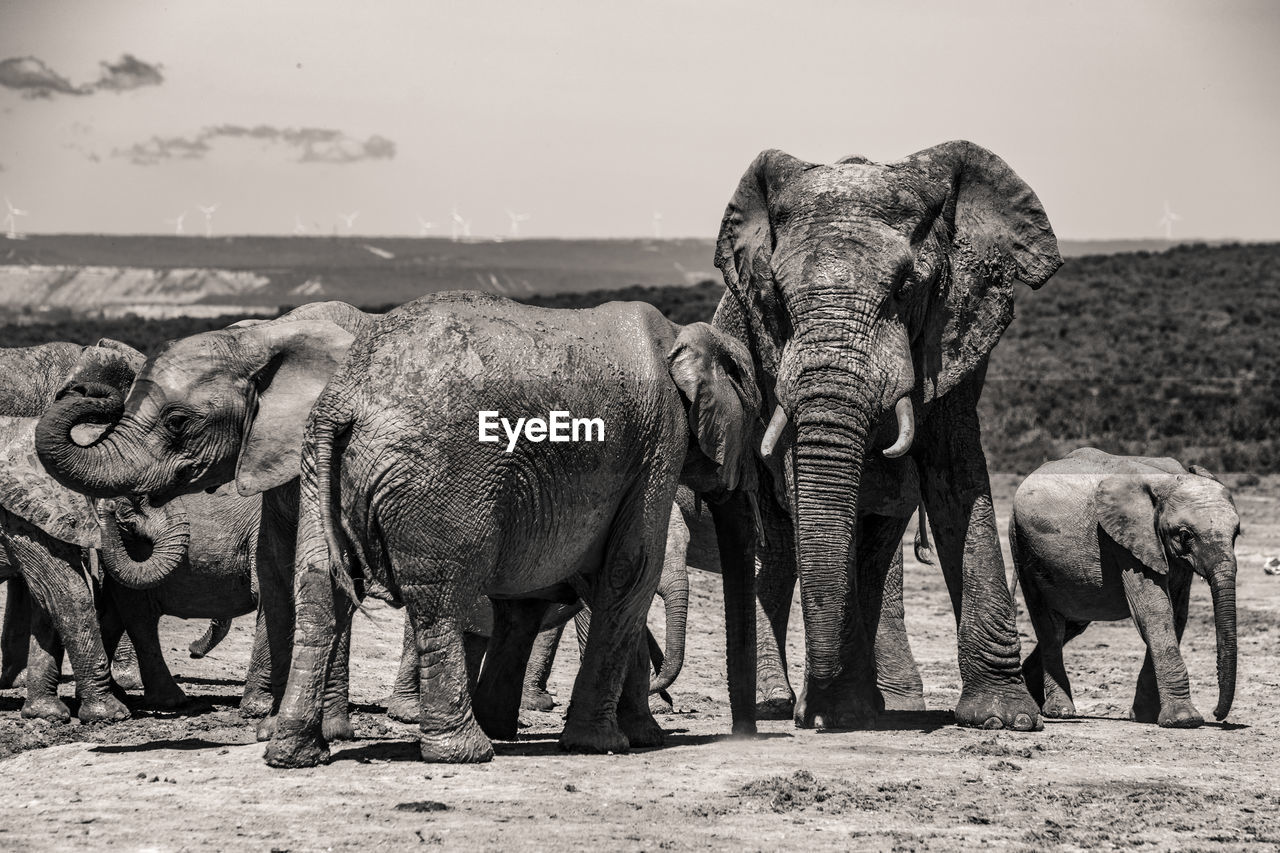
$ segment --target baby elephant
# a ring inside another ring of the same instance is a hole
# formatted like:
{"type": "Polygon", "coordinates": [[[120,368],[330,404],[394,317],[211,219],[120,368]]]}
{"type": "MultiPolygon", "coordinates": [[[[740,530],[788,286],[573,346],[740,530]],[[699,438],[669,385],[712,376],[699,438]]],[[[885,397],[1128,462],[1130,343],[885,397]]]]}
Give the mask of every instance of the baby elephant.
{"type": "Polygon", "coordinates": [[[1015,567],[1039,644],[1022,666],[1027,685],[1048,718],[1077,715],[1063,661],[1063,646],[1095,620],[1121,620],[1131,615],[1148,649],[1130,714],[1133,720],[1169,727],[1198,727],[1204,720],[1191,702],[1188,675],[1178,648],[1186,622],[1192,572],[1209,582],[1215,611],[1219,697],[1215,718],[1225,719],[1233,701],[1236,672],[1235,543],[1240,523],[1229,490],[1207,471],[1193,464],[1190,471],[1171,458],[1117,457],[1089,447],[1041,467],[1023,482],[1015,495],[1009,533],[1015,567]]]}

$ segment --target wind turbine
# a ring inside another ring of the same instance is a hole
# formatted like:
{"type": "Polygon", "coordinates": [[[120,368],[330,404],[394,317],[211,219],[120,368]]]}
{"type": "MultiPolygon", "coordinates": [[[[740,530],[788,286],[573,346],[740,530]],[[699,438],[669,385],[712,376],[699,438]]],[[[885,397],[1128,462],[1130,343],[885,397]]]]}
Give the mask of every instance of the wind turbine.
{"type": "Polygon", "coordinates": [[[208,206],[196,205],[205,218],[205,236],[208,238],[212,236],[212,230],[211,226],[212,218],[218,207],[217,203],[208,206]]]}
{"type": "Polygon", "coordinates": [[[420,230],[419,234],[423,237],[428,236],[429,232],[435,227],[435,223],[425,219],[424,217],[419,214],[417,218],[418,220],[420,230]]]}
{"type": "Polygon", "coordinates": [[[653,235],[655,239],[662,239],[662,232],[663,214],[656,210],[652,215],[652,219],[653,235]]]}
{"type": "Polygon", "coordinates": [[[302,235],[307,233],[307,227],[302,221],[299,215],[295,214],[295,222],[293,230],[293,235],[302,235]]]}
{"type": "Polygon", "coordinates": [[[1172,232],[1174,222],[1180,220],[1182,217],[1172,211],[1167,200],[1164,202],[1163,215],[1158,224],[1164,227],[1165,233],[1165,239],[1170,241],[1173,239],[1172,232]]]}
{"type": "Polygon", "coordinates": [[[471,235],[471,225],[470,221],[463,218],[455,206],[451,212],[451,235],[453,242],[457,242],[461,239],[469,239],[471,235]]]}
{"type": "Polygon", "coordinates": [[[516,213],[508,209],[506,212],[510,221],[510,236],[513,238],[519,238],[519,227],[522,222],[526,222],[531,218],[529,214],[516,213]]]}
{"type": "Polygon", "coordinates": [[[5,202],[7,209],[7,215],[5,221],[7,229],[7,238],[11,240],[21,239],[17,229],[17,222],[16,217],[29,215],[28,211],[20,209],[14,206],[6,195],[5,202]]]}
{"type": "Polygon", "coordinates": [[[184,223],[186,211],[184,211],[174,218],[166,218],[164,221],[168,224],[172,224],[175,229],[175,235],[182,235],[184,232],[184,223]]]}
{"type": "Polygon", "coordinates": [[[358,210],[348,214],[337,213],[339,219],[343,220],[346,229],[346,233],[350,235],[352,231],[354,223],[360,212],[358,210]]]}

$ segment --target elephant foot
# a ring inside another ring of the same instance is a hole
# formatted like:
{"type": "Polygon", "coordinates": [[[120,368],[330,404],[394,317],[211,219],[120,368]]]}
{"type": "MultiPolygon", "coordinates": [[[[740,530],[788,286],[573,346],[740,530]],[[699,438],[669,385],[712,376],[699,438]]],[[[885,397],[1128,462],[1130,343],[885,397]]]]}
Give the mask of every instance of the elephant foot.
{"type": "Polygon", "coordinates": [[[1186,702],[1169,702],[1161,708],[1157,721],[1160,727],[1169,728],[1196,728],[1201,726],[1204,721],[1197,709],[1187,700],[1186,702]]]}
{"type": "Polygon", "coordinates": [[[251,692],[245,692],[239,704],[239,711],[242,717],[253,719],[259,719],[269,716],[273,710],[274,701],[271,693],[251,692]]]}
{"type": "Polygon", "coordinates": [[[145,688],[139,671],[136,665],[117,667],[113,664],[111,671],[112,680],[123,690],[136,690],[145,688]]]}
{"type": "Polygon", "coordinates": [[[795,705],[794,722],[797,728],[844,729],[875,729],[877,714],[873,698],[861,694],[846,684],[839,684],[824,688],[812,688],[806,683],[795,705]]]}
{"type": "Polygon", "coordinates": [[[164,690],[145,691],[142,706],[145,710],[160,711],[172,711],[181,709],[191,703],[190,697],[175,683],[171,682],[164,690]]]}
{"type": "Polygon", "coordinates": [[[276,732],[272,737],[264,753],[265,762],[270,766],[280,768],[294,768],[313,767],[328,762],[330,755],[328,744],[321,735],[318,725],[289,724],[287,722],[276,727],[276,732]]]}
{"type": "Polygon", "coordinates": [[[627,740],[629,747],[633,749],[659,747],[665,744],[665,733],[646,708],[643,712],[631,714],[619,714],[619,727],[627,740]]]}
{"type": "Polygon", "coordinates": [[[654,715],[661,714],[669,714],[674,713],[674,709],[673,704],[669,697],[658,693],[648,695],[648,705],[650,713],[654,715]]]}
{"type": "Polygon", "coordinates": [[[1076,718],[1078,714],[1073,702],[1069,697],[1061,696],[1052,696],[1046,700],[1042,708],[1043,717],[1058,719],[1069,719],[1076,718]]]}
{"type": "Polygon", "coordinates": [[[339,713],[326,708],[323,715],[321,734],[323,739],[328,742],[341,741],[354,741],[356,737],[348,712],[345,708],[339,713]]]}
{"type": "Polygon", "coordinates": [[[1027,691],[1020,679],[1017,684],[999,691],[965,687],[955,710],[956,724],[966,727],[989,729],[1006,729],[1020,731],[1039,731],[1043,729],[1043,720],[1038,707],[1027,691]]]}
{"type": "Polygon", "coordinates": [[[21,717],[32,719],[36,718],[54,722],[66,722],[70,720],[70,712],[64,702],[57,696],[41,696],[33,698],[28,698],[24,703],[21,710],[21,717]]]}
{"type": "Polygon", "coordinates": [[[277,714],[271,714],[260,721],[255,728],[255,739],[259,742],[263,742],[271,740],[274,736],[276,730],[277,718],[277,714]]]}
{"type": "Polygon", "coordinates": [[[795,696],[789,688],[781,687],[776,687],[768,690],[762,694],[763,698],[756,703],[756,720],[788,720],[793,718],[795,711],[795,696]]]}
{"type": "Polygon", "coordinates": [[[628,739],[614,720],[596,721],[590,724],[571,720],[566,723],[559,740],[561,750],[574,753],[603,754],[608,753],[621,754],[629,751],[630,743],[628,739]]]}
{"type": "Polygon", "coordinates": [[[421,715],[421,705],[417,693],[409,695],[393,694],[386,700],[386,713],[391,719],[408,723],[418,723],[421,715]]]}
{"type": "Polygon", "coordinates": [[[109,723],[129,719],[131,714],[128,708],[113,696],[107,695],[100,698],[90,699],[82,699],[77,716],[82,723],[109,723]]]}
{"type": "Polygon", "coordinates": [[[883,710],[901,712],[924,712],[927,708],[922,693],[916,692],[901,692],[880,690],[880,696],[883,710]]]}
{"type": "Polygon", "coordinates": [[[461,728],[450,732],[422,732],[420,736],[420,755],[424,761],[432,763],[481,763],[491,761],[494,755],[493,747],[489,739],[474,720],[469,719],[461,728]]]}
{"type": "Polygon", "coordinates": [[[0,689],[5,689],[25,686],[27,671],[25,667],[10,667],[0,671],[0,689]]]}
{"type": "Polygon", "coordinates": [[[522,695],[521,708],[525,710],[544,711],[552,711],[556,705],[554,697],[543,688],[532,686],[526,686],[522,695]]]}

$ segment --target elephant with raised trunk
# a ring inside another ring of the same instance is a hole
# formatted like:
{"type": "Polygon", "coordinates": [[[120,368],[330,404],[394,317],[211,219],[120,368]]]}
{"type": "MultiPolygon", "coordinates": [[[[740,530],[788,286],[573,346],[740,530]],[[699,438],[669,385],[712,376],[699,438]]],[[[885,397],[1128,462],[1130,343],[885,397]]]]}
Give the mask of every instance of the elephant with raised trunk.
{"type": "MultiPolygon", "coordinates": [[[[901,504],[909,478],[899,467],[912,460],[958,623],[958,653],[963,689],[954,715],[959,725],[1032,729],[1043,724],[1022,680],[1013,603],[1006,584],[976,410],[989,355],[1012,316],[1015,284],[1040,287],[1062,263],[1054,233],[1035,193],[1001,158],[970,142],[947,142],[888,164],[853,156],[829,165],[805,162],[778,150],[763,151],[747,169],[725,211],[715,256],[727,286],[714,322],[751,348],[769,427],[761,445],[764,543],[758,580],[760,602],[782,645],[793,586],[799,579],[806,638],[805,685],[793,713],[799,726],[856,727],[871,724],[877,713],[875,658],[876,607],[909,514],[860,514],[873,479],[880,499],[901,504]]],[[[765,698],[790,704],[793,693],[782,672],[761,684],[765,698]]]]}
{"type": "Polygon", "coordinates": [[[302,460],[297,583],[297,637],[286,696],[266,758],[274,766],[309,766],[325,760],[329,751],[321,726],[323,685],[340,635],[365,585],[406,604],[415,632],[422,676],[421,753],[426,761],[487,761],[494,753],[482,727],[507,724],[515,713],[530,648],[548,603],[584,598],[593,611],[587,645],[560,742],[569,751],[607,752],[660,744],[664,735],[648,709],[644,619],[657,586],[677,483],[682,480],[711,504],[723,557],[730,698],[736,732],[754,732],[753,444],[763,430],[748,352],[736,341],[705,323],[678,327],[644,303],[613,303],[586,310],[542,310],[473,291],[429,296],[391,311],[356,341],[312,409],[302,460]],[[604,425],[594,440],[557,440],[547,421],[510,445],[483,441],[483,411],[520,419],[559,411],[604,425]],[[468,606],[481,593],[496,601],[494,635],[471,702],[463,642],[468,606]]]}
{"type": "Polygon", "coordinates": [[[1233,701],[1236,677],[1235,541],[1239,533],[1239,517],[1228,489],[1206,470],[1194,465],[1188,470],[1174,459],[1115,456],[1086,447],[1038,469],[1025,479],[1015,494],[1009,534],[1016,571],[1038,642],[1023,667],[1027,683],[1048,718],[1075,717],[1076,711],[1063,661],[1063,646],[1093,622],[1132,618],[1148,648],[1132,705],[1132,719],[1168,727],[1198,727],[1204,720],[1191,701],[1188,674],[1178,648],[1187,621],[1191,580],[1197,574],[1210,585],[1216,629],[1219,694],[1214,717],[1225,720],[1233,701]]]}

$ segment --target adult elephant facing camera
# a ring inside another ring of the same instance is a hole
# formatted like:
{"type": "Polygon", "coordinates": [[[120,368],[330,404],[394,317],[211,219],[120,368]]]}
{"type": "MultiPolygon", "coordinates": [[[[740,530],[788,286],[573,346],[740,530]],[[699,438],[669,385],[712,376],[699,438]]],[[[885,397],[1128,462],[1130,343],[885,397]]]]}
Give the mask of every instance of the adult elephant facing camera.
{"type": "MultiPolygon", "coordinates": [[[[989,354],[1011,319],[1015,282],[1040,287],[1061,264],[1055,237],[1036,195],[999,157],[970,142],[948,142],[885,165],[851,157],[829,166],[808,163],[777,150],[762,152],[748,168],[726,210],[715,255],[728,287],[714,321],[751,348],[770,424],[761,449],[774,497],[761,502],[767,543],[758,579],[764,611],[781,630],[796,577],[801,589],[806,639],[806,685],[795,708],[796,725],[862,726],[876,716],[871,602],[882,584],[904,520],[871,526],[856,517],[869,471],[911,453],[920,471],[920,489],[956,613],[963,690],[955,714],[960,725],[1030,729],[1041,726],[1037,707],[1022,682],[1012,599],[1007,590],[976,410],[989,354]]],[[[790,694],[784,679],[771,688],[790,694]]]]}
{"type": "Polygon", "coordinates": [[[421,672],[421,753],[428,761],[486,761],[493,749],[473,714],[463,648],[465,610],[482,593],[496,601],[494,636],[476,688],[476,708],[515,707],[534,634],[550,601],[586,600],[594,615],[560,744],[566,750],[602,752],[657,745],[664,735],[648,710],[644,620],[658,581],[676,485],[682,480],[711,503],[723,558],[731,700],[735,731],[752,732],[755,671],[752,514],[753,442],[761,426],[749,354],[737,341],[704,323],[679,328],[643,303],[614,303],[587,310],[543,310],[471,291],[429,296],[390,312],[356,342],[313,407],[303,452],[297,568],[297,634],[288,690],[266,758],[273,766],[310,766],[325,760],[328,750],[320,727],[320,700],[336,638],[349,620],[357,585],[373,581],[406,605],[415,628],[421,672]],[[603,429],[572,442],[544,440],[547,431],[526,430],[523,441],[483,442],[482,411],[508,419],[546,417],[555,410],[602,422],[603,429]],[[491,701],[514,689],[514,702],[491,701]]]}

